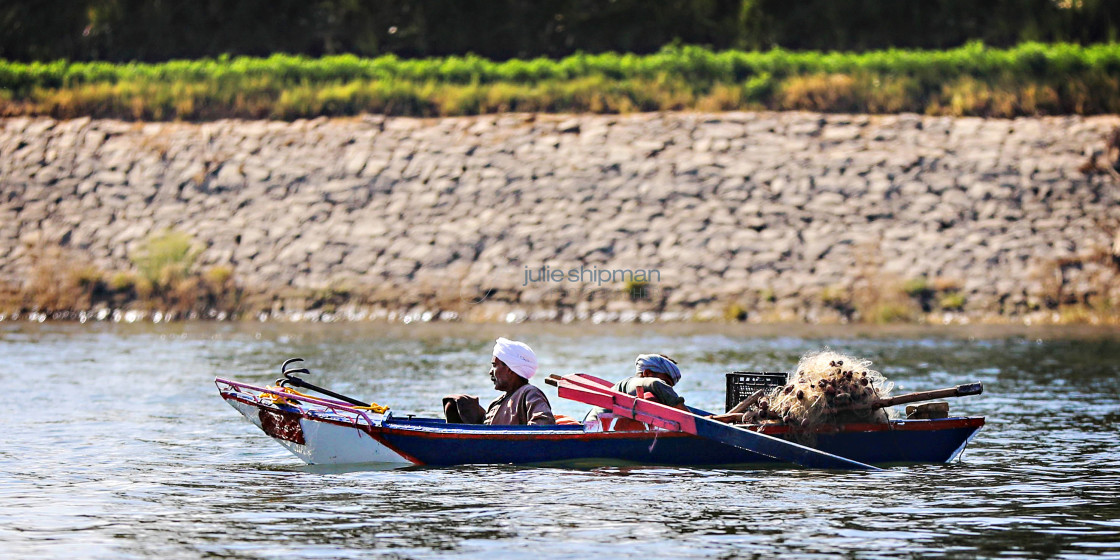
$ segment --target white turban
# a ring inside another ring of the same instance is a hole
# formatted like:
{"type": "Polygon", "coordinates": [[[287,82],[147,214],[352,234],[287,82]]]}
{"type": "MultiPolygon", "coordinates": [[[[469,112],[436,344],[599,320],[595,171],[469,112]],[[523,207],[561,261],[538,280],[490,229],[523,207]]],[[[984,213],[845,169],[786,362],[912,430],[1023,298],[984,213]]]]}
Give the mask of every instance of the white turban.
{"type": "Polygon", "coordinates": [[[494,348],[493,355],[508,366],[514,373],[527,380],[531,378],[537,370],[538,364],[535,354],[529,346],[523,343],[499,337],[494,348]]]}

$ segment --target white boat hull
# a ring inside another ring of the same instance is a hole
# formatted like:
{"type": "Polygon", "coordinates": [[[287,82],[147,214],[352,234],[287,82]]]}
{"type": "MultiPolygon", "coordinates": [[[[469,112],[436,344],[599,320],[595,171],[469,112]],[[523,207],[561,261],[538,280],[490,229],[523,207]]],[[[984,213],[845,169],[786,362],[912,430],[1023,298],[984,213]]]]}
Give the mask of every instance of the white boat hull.
{"type": "Polygon", "coordinates": [[[260,407],[239,400],[226,398],[226,401],[251,423],[259,428],[299,458],[309,464],[330,465],[362,463],[412,464],[412,462],[387,447],[369,435],[357,425],[335,423],[330,421],[311,419],[304,417],[298,417],[299,429],[304,443],[299,443],[292,438],[278,437],[275,427],[265,425],[260,407]]]}

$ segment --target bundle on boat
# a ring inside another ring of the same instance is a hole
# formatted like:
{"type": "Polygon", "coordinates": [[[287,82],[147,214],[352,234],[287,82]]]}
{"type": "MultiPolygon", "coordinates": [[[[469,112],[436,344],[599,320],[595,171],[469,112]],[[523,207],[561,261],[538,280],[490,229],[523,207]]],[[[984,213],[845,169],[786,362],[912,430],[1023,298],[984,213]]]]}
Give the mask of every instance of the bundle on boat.
{"type": "Polygon", "coordinates": [[[797,368],[784,385],[775,387],[768,392],[759,389],[718,419],[738,424],[765,424],[782,423],[795,428],[808,429],[819,425],[857,422],[884,423],[889,420],[883,405],[888,401],[893,385],[878,371],[871,369],[872,362],[828,350],[804,356],[800,361],[797,368]]]}

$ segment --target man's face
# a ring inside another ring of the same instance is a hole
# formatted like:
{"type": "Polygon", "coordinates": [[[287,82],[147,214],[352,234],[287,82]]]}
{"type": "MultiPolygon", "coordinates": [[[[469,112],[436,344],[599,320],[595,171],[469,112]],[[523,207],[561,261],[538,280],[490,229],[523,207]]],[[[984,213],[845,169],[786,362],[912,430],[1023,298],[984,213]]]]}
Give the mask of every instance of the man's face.
{"type": "Polygon", "coordinates": [[[656,373],[649,370],[645,370],[638,376],[645,378],[654,378],[659,379],[671,387],[675,385],[675,383],[672,378],[672,377],[667,374],[661,373],[656,373]]]}
{"type": "Polygon", "coordinates": [[[504,362],[495,357],[492,361],[492,366],[489,373],[491,380],[494,384],[495,389],[505,392],[513,389],[517,376],[504,362]]]}

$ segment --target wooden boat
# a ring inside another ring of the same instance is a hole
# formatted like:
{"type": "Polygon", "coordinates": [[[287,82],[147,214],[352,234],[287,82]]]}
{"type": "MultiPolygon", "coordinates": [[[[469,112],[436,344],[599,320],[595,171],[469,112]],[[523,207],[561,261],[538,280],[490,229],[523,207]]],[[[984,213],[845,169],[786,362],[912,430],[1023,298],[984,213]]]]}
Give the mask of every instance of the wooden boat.
{"type": "MultiPolygon", "coordinates": [[[[523,464],[575,463],[582,464],[713,465],[784,464],[770,456],[688,433],[655,428],[641,431],[606,431],[582,424],[547,426],[497,426],[450,424],[441,419],[396,416],[392,412],[364,409],[339,400],[286,393],[285,389],[261,387],[219,378],[215,382],[223,399],[293,454],[309,464],[389,463],[402,465],[523,464]]],[[[866,464],[943,463],[956,459],[984,424],[983,417],[955,417],[929,420],[897,420],[884,424],[851,424],[822,426],[816,430],[813,449],[866,464]]],[[[790,435],[788,426],[769,425],[750,429],[779,439],[790,435]]]]}

